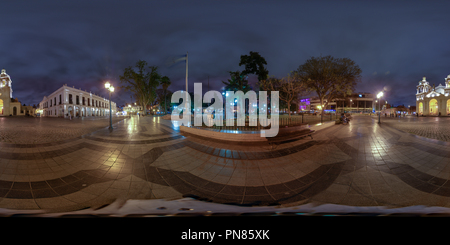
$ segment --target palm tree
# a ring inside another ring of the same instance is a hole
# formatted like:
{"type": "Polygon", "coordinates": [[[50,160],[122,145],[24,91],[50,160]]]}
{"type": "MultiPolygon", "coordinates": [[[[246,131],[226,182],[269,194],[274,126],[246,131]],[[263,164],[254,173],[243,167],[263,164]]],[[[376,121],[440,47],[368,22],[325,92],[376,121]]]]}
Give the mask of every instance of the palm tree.
{"type": "Polygon", "coordinates": [[[171,84],[171,83],[170,79],[166,76],[162,77],[160,82],[162,85],[164,93],[164,111],[166,115],[167,104],[166,103],[166,92],[168,88],[171,84]]]}

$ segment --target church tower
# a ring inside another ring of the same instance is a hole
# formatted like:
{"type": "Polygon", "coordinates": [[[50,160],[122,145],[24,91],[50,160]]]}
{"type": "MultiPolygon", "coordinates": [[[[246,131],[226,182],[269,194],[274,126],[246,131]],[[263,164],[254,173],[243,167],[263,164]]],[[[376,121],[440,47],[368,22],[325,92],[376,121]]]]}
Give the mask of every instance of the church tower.
{"type": "Polygon", "coordinates": [[[419,81],[419,85],[417,86],[417,90],[416,94],[428,93],[430,92],[432,87],[429,84],[426,80],[426,77],[423,77],[422,81],[419,81]]]}
{"type": "Polygon", "coordinates": [[[2,69],[2,70],[0,74],[0,115],[9,115],[11,114],[10,110],[10,106],[12,95],[12,86],[11,88],[12,82],[10,76],[7,74],[5,69],[2,69]]]}

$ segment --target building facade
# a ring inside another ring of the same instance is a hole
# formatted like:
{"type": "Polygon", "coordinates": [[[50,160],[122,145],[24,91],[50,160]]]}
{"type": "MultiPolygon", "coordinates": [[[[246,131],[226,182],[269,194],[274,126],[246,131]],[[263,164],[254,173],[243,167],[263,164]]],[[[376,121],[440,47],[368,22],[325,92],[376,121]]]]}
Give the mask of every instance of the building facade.
{"type": "Polygon", "coordinates": [[[126,112],[127,115],[139,115],[137,114],[144,115],[143,106],[138,105],[137,106],[135,102],[134,104],[128,104],[123,107],[123,111],[126,112]]]}
{"type": "MultiPolygon", "coordinates": [[[[375,109],[375,102],[373,94],[365,92],[355,93],[345,98],[338,98],[328,103],[327,108],[325,108],[325,113],[340,113],[344,112],[349,113],[372,113],[375,109]]],[[[299,112],[317,112],[321,110],[323,105],[321,105],[318,97],[314,97],[310,98],[304,98],[299,101],[299,112]]]]}
{"type": "Polygon", "coordinates": [[[14,99],[12,96],[13,89],[12,88],[12,81],[9,75],[7,74],[5,69],[2,69],[0,76],[0,116],[22,116],[27,115],[34,116],[35,112],[34,108],[30,106],[22,106],[21,102],[16,98],[14,99]]]}
{"type": "Polygon", "coordinates": [[[358,93],[354,93],[352,94],[348,97],[344,98],[336,99],[336,109],[338,112],[355,113],[373,113],[375,110],[375,97],[372,93],[364,92],[360,92],[358,93]]]}
{"type": "Polygon", "coordinates": [[[419,85],[417,85],[416,92],[416,112],[420,115],[430,115],[434,116],[445,115],[450,115],[450,100],[449,96],[450,92],[450,74],[445,79],[445,85],[440,84],[436,87],[430,85],[428,81],[426,81],[426,77],[423,77],[422,81],[419,81],[419,85]]]}
{"type": "MultiPolygon", "coordinates": [[[[69,116],[74,117],[106,116],[109,116],[110,107],[109,100],[102,97],[83,90],[68,86],[65,84],[60,88],[48,96],[44,96],[43,100],[40,102],[38,112],[39,116],[48,117],[61,117],[68,118],[69,116]]],[[[116,103],[111,102],[111,106],[112,114],[115,114],[117,110],[116,103]]]]}

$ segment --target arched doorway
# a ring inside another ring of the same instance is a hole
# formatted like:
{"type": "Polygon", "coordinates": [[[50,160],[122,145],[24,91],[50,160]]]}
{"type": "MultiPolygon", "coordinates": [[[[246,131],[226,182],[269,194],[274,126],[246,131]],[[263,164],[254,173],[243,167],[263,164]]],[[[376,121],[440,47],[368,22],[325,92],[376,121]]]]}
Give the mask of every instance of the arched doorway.
{"type": "Polygon", "coordinates": [[[418,113],[419,115],[423,114],[423,104],[421,101],[419,104],[418,113]]]}
{"type": "Polygon", "coordinates": [[[429,112],[430,115],[437,115],[438,113],[438,104],[436,99],[432,99],[431,101],[430,99],[429,106],[430,104],[429,109],[430,109],[429,112]]]}
{"type": "Polygon", "coordinates": [[[448,100],[447,101],[447,106],[446,104],[447,108],[447,115],[450,115],[450,99],[448,100]]]}
{"type": "Polygon", "coordinates": [[[17,107],[13,107],[13,115],[17,115],[17,107]]]}
{"type": "Polygon", "coordinates": [[[72,106],[69,106],[68,109],[68,116],[74,117],[73,116],[73,110],[72,106]]]}

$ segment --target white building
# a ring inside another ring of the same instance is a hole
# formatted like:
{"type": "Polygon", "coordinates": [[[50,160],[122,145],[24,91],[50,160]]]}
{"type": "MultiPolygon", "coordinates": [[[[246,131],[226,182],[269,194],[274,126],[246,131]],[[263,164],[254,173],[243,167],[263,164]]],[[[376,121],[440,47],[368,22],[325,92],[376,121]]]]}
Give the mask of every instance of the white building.
{"type": "Polygon", "coordinates": [[[416,92],[416,110],[419,115],[432,115],[436,116],[441,115],[450,115],[450,96],[449,98],[450,90],[450,74],[445,79],[445,85],[440,84],[436,88],[434,85],[432,86],[426,81],[426,77],[423,77],[423,81],[419,81],[416,92]]]}
{"type": "MultiPolygon", "coordinates": [[[[49,117],[63,117],[67,118],[70,114],[73,117],[78,116],[82,117],[99,116],[109,116],[110,105],[109,104],[109,100],[102,97],[83,90],[72,87],[68,87],[66,84],[48,96],[44,96],[43,100],[40,102],[38,112],[40,116],[49,117]]],[[[116,103],[111,102],[112,115],[116,113],[116,103]]]]}

